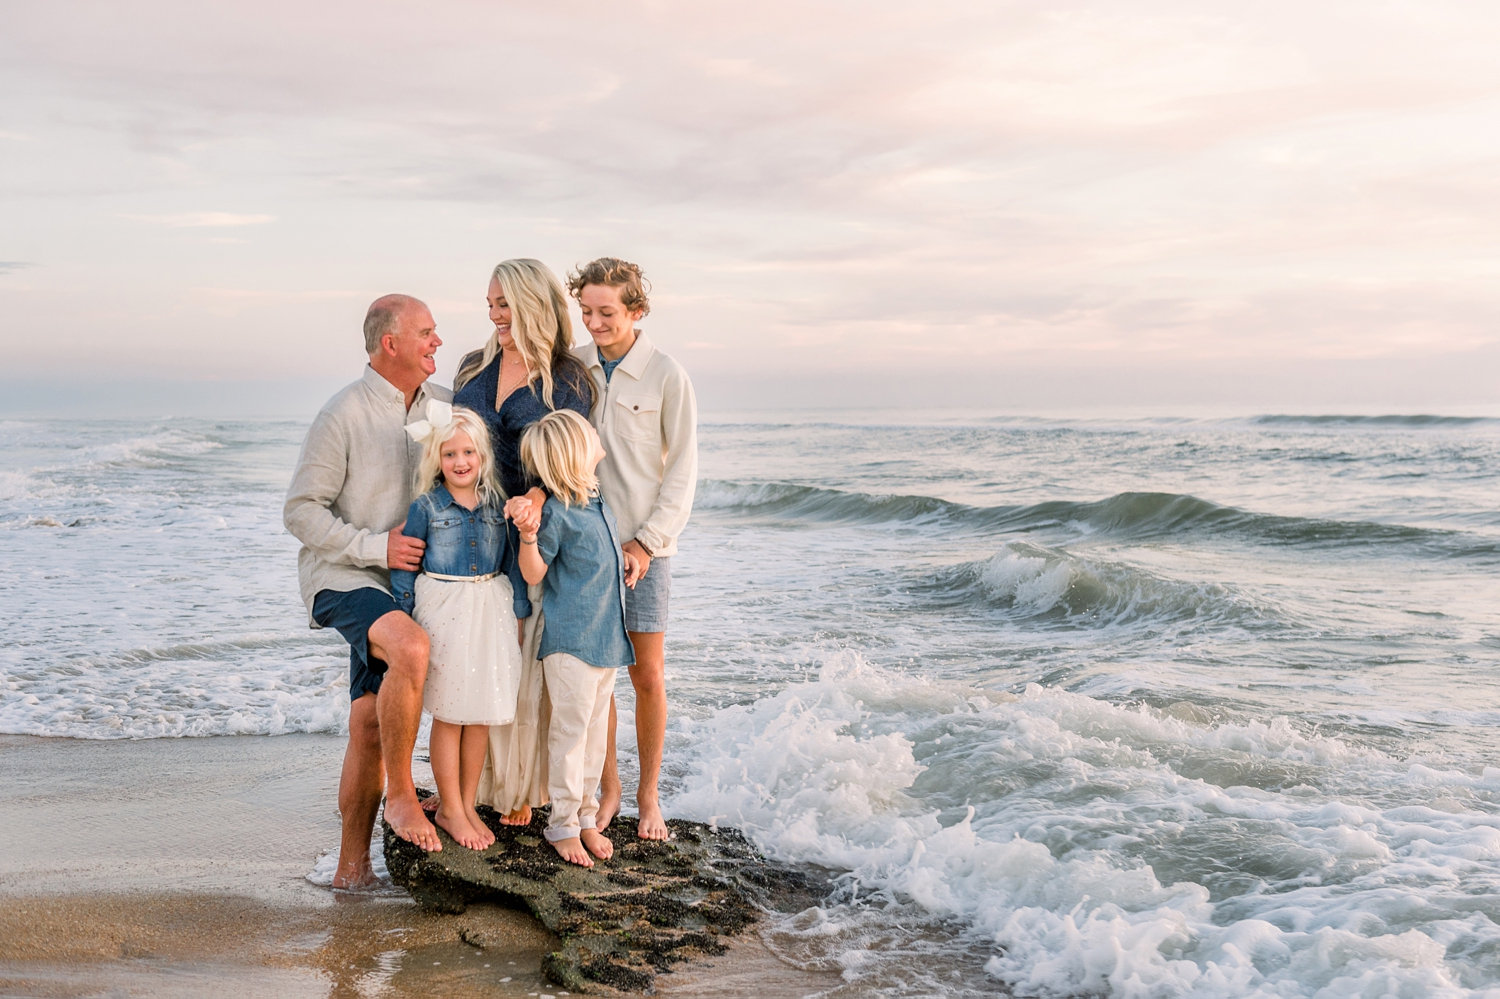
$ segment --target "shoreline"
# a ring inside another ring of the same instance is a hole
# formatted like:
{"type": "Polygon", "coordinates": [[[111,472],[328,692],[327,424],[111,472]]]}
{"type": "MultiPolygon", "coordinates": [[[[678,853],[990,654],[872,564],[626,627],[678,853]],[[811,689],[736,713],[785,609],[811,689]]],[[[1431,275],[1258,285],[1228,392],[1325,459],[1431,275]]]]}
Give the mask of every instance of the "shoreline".
{"type": "MultiPolygon", "coordinates": [[[[540,961],[559,941],[527,913],[481,903],[456,916],[425,912],[401,891],[360,897],[335,893],[306,880],[321,856],[337,847],[340,827],[334,802],[345,739],[327,734],[104,741],[0,735],[9,777],[0,798],[0,993],[67,998],[100,995],[186,997],[231,990],[236,998],[317,996],[532,996],[566,992],[541,978],[540,961]]],[[[722,957],[659,977],[658,994],[722,996],[809,995],[837,985],[839,976],[801,971],[778,960],[751,929],[722,957]]],[[[424,761],[417,762],[417,782],[430,784],[424,761]]]]}

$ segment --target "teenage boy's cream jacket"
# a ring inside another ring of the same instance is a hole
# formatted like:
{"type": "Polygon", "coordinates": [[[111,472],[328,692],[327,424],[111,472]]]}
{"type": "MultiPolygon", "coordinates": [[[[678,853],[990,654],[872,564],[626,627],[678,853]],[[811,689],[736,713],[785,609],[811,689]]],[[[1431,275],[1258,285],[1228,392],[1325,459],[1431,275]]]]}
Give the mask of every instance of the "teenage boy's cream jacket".
{"type": "Polygon", "coordinates": [[[589,372],[597,401],[590,416],[607,454],[598,471],[602,496],[614,512],[622,541],[637,540],[656,557],[669,557],[677,551],[677,539],[689,518],[697,481],[696,400],[690,381],[682,367],[637,330],[637,339],[606,384],[596,345],[590,343],[574,351],[589,372]]]}

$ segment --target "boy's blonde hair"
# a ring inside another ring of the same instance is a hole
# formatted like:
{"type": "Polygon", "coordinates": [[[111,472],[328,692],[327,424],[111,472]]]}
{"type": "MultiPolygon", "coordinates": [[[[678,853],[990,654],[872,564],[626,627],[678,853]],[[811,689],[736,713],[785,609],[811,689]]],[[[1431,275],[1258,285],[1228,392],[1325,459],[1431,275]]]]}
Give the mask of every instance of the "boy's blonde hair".
{"type": "Polygon", "coordinates": [[[419,495],[442,483],[441,468],[441,454],[443,446],[460,430],[467,434],[478,452],[481,464],[476,484],[476,494],[482,504],[498,499],[503,500],[505,495],[498,482],[492,446],[486,424],[476,412],[468,408],[455,406],[452,411],[454,420],[445,434],[434,434],[426,440],[416,475],[416,489],[419,495]]]}
{"type": "Polygon", "coordinates": [[[592,449],[588,422],[575,411],[564,409],[550,412],[523,431],[520,443],[520,455],[527,468],[539,479],[546,490],[566,506],[586,504],[591,496],[598,492],[598,480],[590,461],[592,449]]]}
{"type": "Polygon", "coordinates": [[[568,275],[568,289],[573,299],[581,301],[582,290],[589,285],[609,286],[618,289],[622,305],[630,312],[640,311],[642,319],[650,313],[649,293],[650,285],[637,264],[614,257],[602,257],[580,267],[568,275]]]}

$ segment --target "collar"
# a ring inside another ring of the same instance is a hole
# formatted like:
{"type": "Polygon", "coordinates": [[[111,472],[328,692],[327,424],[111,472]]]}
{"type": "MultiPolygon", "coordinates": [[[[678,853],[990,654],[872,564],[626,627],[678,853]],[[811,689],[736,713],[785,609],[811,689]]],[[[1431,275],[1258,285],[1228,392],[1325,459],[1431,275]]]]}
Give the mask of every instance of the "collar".
{"type": "MultiPolygon", "coordinates": [[[[387,380],[367,363],[362,375],[361,382],[376,398],[389,403],[393,402],[405,408],[405,396],[403,392],[387,380]]],[[[412,411],[417,411],[420,405],[428,396],[428,383],[424,381],[413,397],[412,411]]]]}
{"type": "MultiPolygon", "coordinates": [[[[625,356],[621,358],[615,368],[615,373],[624,372],[637,381],[641,379],[656,349],[644,332],[638,330],[635,342],[625,356]]],[[[597,367],[602,373],[603,367],[603,359],[596,345],[590,344],[593,354],[589,367],[597,367]]]]}

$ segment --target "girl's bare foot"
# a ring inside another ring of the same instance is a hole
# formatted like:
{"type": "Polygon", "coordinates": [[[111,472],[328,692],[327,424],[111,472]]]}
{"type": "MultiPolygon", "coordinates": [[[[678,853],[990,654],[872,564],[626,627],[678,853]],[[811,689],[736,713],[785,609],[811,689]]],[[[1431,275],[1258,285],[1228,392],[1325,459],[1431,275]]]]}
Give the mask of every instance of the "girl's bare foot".
{"type": "Polygon", "coordinates": [[[484,821],[478,814],[476,809],[466,807],[465,813],[470,825],[481,840],[482,845],[475,848],[481,850],[486,849],[494,843],[497,838],[484,821]]]}
{"type": "Polygon", "coordinates": [[[638,799],[638,827],[637,834],[639,838],[649,840],[667,840],[670,836],[670,831],[666,825],[655,797],[647,798],[643,797],[638,799]]]}
{"type": "Polygon", "coordinates": [[[583,845],[579,836],[551,842],[552,846],[565,861],[587,868],[594,866],[593,858],[583,845]]]}
{"type": "Polygon", "coordinates": [[[515,810],[504,814],[501,819],[502,824],[513,826],[522,826],[531,824],[532,810],[529,805],[524,805],[515,810]]]}
{"type": "Polygon", "coordinates": [[[441,804],[441,796],[435,793],[421,800],[422,807],[424,811],[430,814],[436,812],[441,804]]]}
{"type": "Polygon", "coordinates": [[[600,860],[608,860],[613,854],[613,845],[611,841],[596,829],[583,829],[580,834],[580,840],[583,845],[592,855],[600,860]]]}
{"type": "Polygon", "coordinates": [[[434,815],[435,823],[448,832],[451,837],[462,846],[476,850],[483,849],[481,836],[470,824],[466,815],[459,809],[456,815],[445,808],[440,808],[434,815]]]}

